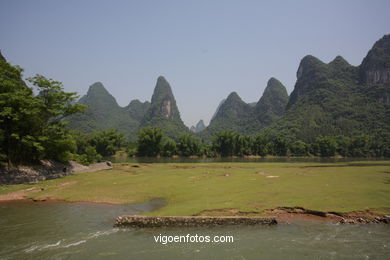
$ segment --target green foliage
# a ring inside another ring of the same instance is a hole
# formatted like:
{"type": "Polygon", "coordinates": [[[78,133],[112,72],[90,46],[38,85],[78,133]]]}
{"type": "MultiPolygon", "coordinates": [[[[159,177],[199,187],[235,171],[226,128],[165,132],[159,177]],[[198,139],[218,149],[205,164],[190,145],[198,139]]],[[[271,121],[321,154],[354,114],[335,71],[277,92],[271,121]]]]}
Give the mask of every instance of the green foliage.
{"type": "Polygon", "coordinates": [[[229,131],[225,131],[219,133],[213,138],[212,145],[214,151],[224,157],[229,156],[233,156],[235,151],[235,144],[236,134],[233,132],[229,131]]]}
{"type": "Polygon", "coordinates": [[[82,154],[74,154],[72,155],[72,159],[75,160],[84,165],[88,165],[92,163],[100,161],[102,158],[102,156],[96,152],[96,150],[93,146],[87,145],[89,146],[86,146],[82,154]]]}
{"type": "Polygon", "coordinates": [[[281,156],[286,156],[288,152],[288,145],[287,140],[281,137],[279,137],[275,139],[273,143],[273,149],[274,155],[281,156]]]}
{"type": "Polygon", "coordinates": [[[90,138],[89,143],[96,148],[97,153],[98,153],[103,156],[111,156],[115,154],[124,144],[125,140],[124,134],[119,132],[118,131],[114,129],[110,129],[110,130],[101,131],[93,133],[90,138]]]}
{"type": "Polygon", "coordinates": [[[39,75],[28,79],[35,87],[39,95],[34,95],[32,89],[27,86],[22,79],[22,70],[17,67],[13,67],[4,60],[0,60],[0,127],[2,135],[1,140],[0,153],[2,160],[8,161],[8,164],[18,164],[22,163],[35,162],[41,159],[52,159],[62,161],[69,159],[70,152],[75,149],[75,144],[68,132],[64,127],[65,123],[61,121],[64,117],[84,110],[84,106],[72,103],[77,98],[76,93],[64,92],[61,82],[51,80],[39,75]]]}
{"type": "Polygon", "coordinates": [[[126,146],[125,150],[128,156],[132,157],[136,155],[137,153],[137,144],[134,142],[128,142],[126,146]]]}
{"type": "Polygon", "coordinates": [[[200,140],[188,134],[184,134],[180,136],[179,141],[177,146],[179,155],[187,157],[188,156],[201,155],[202,150],[202,146],[200,140]]]}
{"type": "Polygon", "coordinates": [[[334,137],[330,136],[321,136],[316,138],[316,143],[318,146],[318,154],[323,157],[328,157],[335,156],[337,148],[337,143],[334,137]]]}
{"type": "Polygon", "coordinates": [[[290,144],[289,149],[290,149],[290,153],[295,156],[305,156],[309,154],[309,146],[304,142],[300,140],[298,140],[290,144]]]}
{"type": "Polygon", "coordinates": [[[266,136],[264,135],[263,135],[260,134],[256,135],[253,142],[253,146],[252,150],[254,155],[258,155],[263,157],[267,155],[268,152],[267,147],[268,140],[266,136]]]}
{"type": "Polygon", "coordinates": [[[177,154],[178,152],[177,143],[173,140],[169,138],[164,138],[161,150],[161,155],[166,157],[170,157],[177,154]]]}
{"type": "Polygon", "coordinates": [[[124,135],[116,130],[111,129],[111,130],[102,131],[87,135],[82,132],[78,131],[72,131],[72,137],[75,142],[76,146],[75,151],[71,158],[83,164],[89,164],[101,161],[102,158],[106,156],[111,156],[115,154],[119,149],[125,145],[125,140],[124,135]]]}
{"type": "Polygon", "coordinates": [[[162,139],[163,135],[161,129],[157,128],[146,127],[146,128],[141,129],[138,133],[138,140],[137,145],[138,155],[141,156],[156,156],[160,154],[162,139]]]}

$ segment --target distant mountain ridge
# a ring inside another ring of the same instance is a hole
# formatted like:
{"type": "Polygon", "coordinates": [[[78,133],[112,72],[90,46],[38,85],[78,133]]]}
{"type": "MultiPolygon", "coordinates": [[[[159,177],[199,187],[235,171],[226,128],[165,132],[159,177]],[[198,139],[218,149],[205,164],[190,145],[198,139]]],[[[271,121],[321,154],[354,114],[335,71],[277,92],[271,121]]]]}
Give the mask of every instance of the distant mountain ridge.
{"type": "MultiPolygon", "coordinates": [[[[298,139],[311,142],[317,137],[323,135],[353,135],[366,134],[384,136],[390,135],[390,35],[386,35],[377,41],[359,66],[352,66],[341,56],[336,56],[333,61],[326,63],[311,55],[307,55],[301,60],[297,72],[297,79],[293,90],[289,96],[284,85],[274,77],[269,79],[262,95],[256,103],[245,103],[236,92],[230,93],[228,97],[221,101],[209,124],[205,129],[199,130],[197,125],[192,128],[193,132],[206,140],[210,140],[212,136],[221,131],[231,130],[238,133],[251,135],[263,133],[275,138],[282,137],[289,139],[298,139]]],[[[121,108],[100,82],[91,86],[87,94],[78,101],[89,106],[86,113],[70,118],[70,127],[89,132],[109,128],[115,128],[126,133],[133,138],[138,129],[148,126],[159,127],[170,137],[176,139],[181,133],[191,133],[181,119],[179,110],[170,85],[164,77],[160,76],[157,80],[151,102],[147,101],[143,103],[138,100],[131,101],[128,106],[121,108]]],[[[203,121],[198,123],[200,128],[204,128],[203,121]]]]}
{"type": "Polygon", "coordinates": [[[141,123],[141,127],[145,127],[149,126],[162,128],[166,135],[172,138],[177,139],[181,133],[189,133],[189,129],[185,126],[180,116],[180,113],[178,108],[170,85],[164,77],[158,77],[154,92],[152,96],[151,103],[149,107],[140,123],[141,123]]]}
{"type": "Polygon", "coordinates": [[[308,55],[301,60],[297,73],[297,79],[294,89],[291,94],[284,115],[273,123],[267,130],[275,135],[290,137],[311,142],[316,137],[322,135],[343,135],[348,136],[365,134],[389,138],[390,129],[390,35],[386,35],[381,39],[377,41],[359,66],[351,66],[342,56],[337,56],[334,60],[327,64],[312,56],[308,55]]]}
{"type": "Polygon", "coordinates": [[[197,126],[191,126],[190,130],[192,131],[190,132],[198,133],[204,130],[205,128],[206,130],[206,127],[203,120],[201,120],[195,125],[197,126]]]}
{"type": "Polygon", "coordinates": [[[87,94],[80,98],[78,102],[80,104],[84,104],[88,106],[85,113],[73,115],[66,119],[69,123],[69,128],[79,130],[88,133],[95,131],[113,128],[126,133],[129,137],[135,134],[140,124],[135,118],[133,118],[126,108],[120,107],[113,96],[108,92],[102,83],[96,82],[89,87],[87,94]]]}
{"type": "Polygon", "coordinates": [[[228,130],[243,134],[254,134],[270,124],[284,113],[285,107],[288,101],[288,96],[287,91],[283,84],[275,78],[270,78],[262,95],[258,102],[254,103],[245,103],[236,92],[230,93],[228,97],[221,102],[215,114],[206,130],[201,133],[202,137],[208,139],[219,132],[228,130]]]}
{"type": "Polygon", "coordinates": [[[113,96],[105,88],[102,83],[98,82],[91,85],[86,95],[79,99],[78,103],[88,105],[85,113],[71,116],[66,119],[69,121],[69,128],[78,130],[89,133],[97,130],[116,129],[126,134],[131,140],[135,140],[137,131],[142,127],[150,126],[162,128],[167,135],[173,138],[177,138],[179,134],[189,132],[188,128],[182,122],[178,108],[170,86],[164,77],[160,76],[157,80],[156,86],[152,97],[151,102],[146,101],[142,103],[138,100],[132,100],[127,107],[120,107],[113,96]]]}

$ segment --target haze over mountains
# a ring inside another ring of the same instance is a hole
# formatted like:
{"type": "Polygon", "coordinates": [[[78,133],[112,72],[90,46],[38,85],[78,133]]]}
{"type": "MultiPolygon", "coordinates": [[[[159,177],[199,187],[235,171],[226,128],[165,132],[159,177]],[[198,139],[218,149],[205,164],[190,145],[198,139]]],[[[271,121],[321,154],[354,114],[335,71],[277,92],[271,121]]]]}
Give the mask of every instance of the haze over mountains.
{"type": "MultiPolygon", "coordinates": [[[[362,134],[387,135],[390,131],[390,35],[386,35],[376,42],[365,58],[360,66],[352,66],[339,55],[333,61],[327,64],[310,55],[306,56],[301,60],[297,73],[297,80],[290,97],[281,82],[275,78],[270,78],[262,95],[258,93],[253,94],[260,97],[258,102],[249,104],[245,103],[236,92],[232,92],[226,99],[221,102],[209,125],[205,128],[203,121],[192,127],[192,132],[207,140],[220,131],[230,130],[242,134],[255,134],[261,132],[276,136],[292,137],[307,141],[311,141],[319,135],[345,135],[362,134]]],[[[181,119],[171,87],[165,78],[160,76],[157,81],[151,101],[143,103],[137,100],[132,100],[127,107],[120,107],[115,100],[100,82],[90,86],[87,94],[78,101],[89,106],[86,113],[69,118],[71,128],[87,132],[111,128],[117,129],[126,133],[133,140],[138,129],[148,126],[159,127],[170,137],[176,139],[181,133],[191,133],[181,119]]]]}

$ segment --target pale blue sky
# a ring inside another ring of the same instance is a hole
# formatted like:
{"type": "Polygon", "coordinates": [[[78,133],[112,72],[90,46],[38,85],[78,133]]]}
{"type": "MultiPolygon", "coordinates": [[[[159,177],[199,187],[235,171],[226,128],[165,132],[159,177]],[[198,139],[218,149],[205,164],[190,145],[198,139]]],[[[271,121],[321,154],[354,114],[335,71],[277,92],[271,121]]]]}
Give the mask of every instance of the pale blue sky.
{"type": "Polygon", "coordinates": [[[0,0],[0,48],[4,56],[13,64],[17,64],[25,69],[25,77],[38,73],[63,82],[67,91],[76,91],[83,95],[92,83],[100,80],[123,107],[133,99],[150,100],[157,77],[162,74],[171,84],[184,122],[189,126],[201,119],[208,123],[220,101],[234,90],[247,102],[253,102],[259,99],[270,77],[277,77],[291,93],[295,83],[297,68],[302,57],[310,53],[327,63],[340,54],[353,65],[359,65],[374,42],[390,31],[390,1],[385,0],[357,1],[253,1],[239,0],[231,1],[203,0],[189,1],[182,0],[96,1],[66,0],[60,1],[0,0]]]}

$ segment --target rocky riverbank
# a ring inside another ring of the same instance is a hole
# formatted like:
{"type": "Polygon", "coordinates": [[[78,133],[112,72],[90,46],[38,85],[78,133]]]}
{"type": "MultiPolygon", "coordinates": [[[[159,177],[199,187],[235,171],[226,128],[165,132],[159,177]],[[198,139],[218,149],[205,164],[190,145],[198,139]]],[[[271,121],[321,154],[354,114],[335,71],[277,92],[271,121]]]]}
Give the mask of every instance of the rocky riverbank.
{"type": "Polygon", "coordinates": [[[133,216],[130,215],[126,216],[120,216],[116,219],[115,226],[120,227],[155,228],[153,227],[187,227],[210,226],[242,225],[273,225],[277,224],[276,219],[272,217],[253,217],[231,216],[157,216],[159,217],[151,216],[133,216]]]}
{"type": "Polygon", "coordinates": [[[12,184],[35,183],[41,181],[47,180],[54,179],[74,174],[85,172],[97,171],[102,170],[112,169],[112,165],[109,161],[97,163],[86,166],[80,164],[74,161],[70,161],[69,163],[62,163],[45,160],[39,165],[25,166],[20,166],[9,168],[4,167],[0,168],[0,184],[12,184]]]}

